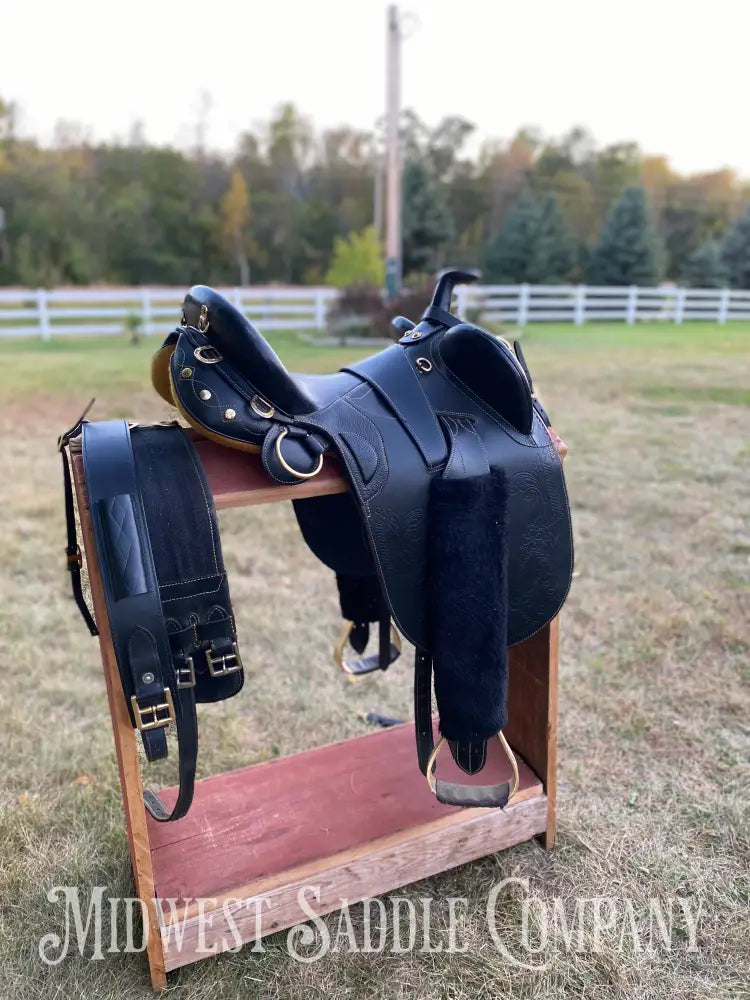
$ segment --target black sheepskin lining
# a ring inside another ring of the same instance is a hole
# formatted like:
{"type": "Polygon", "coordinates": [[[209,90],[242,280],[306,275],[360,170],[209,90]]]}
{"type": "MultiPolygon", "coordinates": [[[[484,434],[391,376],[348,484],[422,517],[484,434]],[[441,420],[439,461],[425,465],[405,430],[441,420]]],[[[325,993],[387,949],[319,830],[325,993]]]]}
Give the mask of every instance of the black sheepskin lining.
{"type": "Polygon", "coordinates": [[[487,739],[505,727],[508,671],[507,635],[508,613],[507,580],[507,496],[503,472],[495,470],[487,474],[465,479],[435,478],[431,485],[428,532],[428,571],[429,605],[436,694],[441,734],[450,740],[487,739]]]}

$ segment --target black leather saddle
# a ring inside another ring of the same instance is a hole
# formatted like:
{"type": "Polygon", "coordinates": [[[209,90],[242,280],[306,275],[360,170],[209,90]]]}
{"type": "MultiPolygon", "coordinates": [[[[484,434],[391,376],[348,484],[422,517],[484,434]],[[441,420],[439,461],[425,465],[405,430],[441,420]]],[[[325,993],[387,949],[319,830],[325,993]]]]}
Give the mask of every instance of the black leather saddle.
{"type": "Polygon", "coordinates": [[[434,779],[437,750],[432,735],[431,688],[433,670],[441,733],[459,766],[470,775],[482,769],[488,740],[501,732],[506,720],[507,648],[535,634],[558,613],[567,595],[572,573],[573,551],[569,508],[561,463],[521,351],[475,325],[462,322],[449,312],[453,285],[475,279],[473,272],[449,271],[440,277],[432,301],[417,324],[399,316],[394,322],[401,339],[379,353],[330,375],[290,374],[257,329],[222,296],[206,286],[194,286],[185,299],[181,324],[155,355],[152,372],[155,387],[200,434],[234,449],[259,452],[266,472],[279,483],[294,484],[316,477],[328,453],[341,463],[351,492],[293,502],[307,544],[336,574],[351,645],[362,654],[371,622],[379,622],[380,649],[377,656],[347,662],[354,673],[385,667],[399,654],[391,624],[416,646],[415,706],[419,765],[441,801],[466,805],[504,805],[513,790],[508,786],[451,785],[434,779]]]}

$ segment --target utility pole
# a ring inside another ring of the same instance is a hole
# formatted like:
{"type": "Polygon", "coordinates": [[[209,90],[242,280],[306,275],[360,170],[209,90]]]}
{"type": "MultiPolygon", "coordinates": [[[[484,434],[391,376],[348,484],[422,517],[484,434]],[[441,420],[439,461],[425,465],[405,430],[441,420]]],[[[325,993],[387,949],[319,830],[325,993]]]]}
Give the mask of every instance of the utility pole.
{"type": "Polygon", "coordinates": [[[400,94],[400,54],[401,38],[398,7],[393,3],[387,9],[386,130],[386,290],[388,298],[392,298],[399,292],[401,283],[401,170],[399,140],[400,94]]]}
{"type": "Polygon", "coordinates": [[[378,240],[382,239],[383,231],[383,159],[379,152],[376,151],[373,158],[374,172],[373,215],[373,224],[378,240]]]}

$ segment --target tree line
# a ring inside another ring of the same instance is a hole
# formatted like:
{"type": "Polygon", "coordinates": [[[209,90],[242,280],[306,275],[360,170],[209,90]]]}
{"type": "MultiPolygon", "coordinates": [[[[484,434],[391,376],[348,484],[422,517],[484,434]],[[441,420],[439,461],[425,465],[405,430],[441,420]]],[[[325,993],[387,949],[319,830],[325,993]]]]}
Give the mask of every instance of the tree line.
{"type": "MultiPolygon", "coordinates": [[[[271,120],[241,134],[231,156],[206,149],[196,128],[196,141],[181,149],[148,144],[137,124],[126,141],[91,143],[76,125],[61,123],[48,147],[18,135],[16,107],[0,100],[0,283],[33,286],[104,283],[125,284],[351,283],[358,280],[381,281],[382,263],[378,234],[382,213],[382,127],[367,131],[344,127],[317,132],[292,104],[282,105],[271,120]]],[[[466,149],[475,126],[461,117],[447,117],[432,128],[409,110],[401,117],[404,275],[417,278],[448,263],[483,268],[484,281],[551,283],[579,281],[602,284],[653,284],[665,278],[693,285],[750,287],[750,184],[727,169],[686,176],[674,170],[666,157],[646,155],[632,142],[599,148],[585,130],[576,127],[560,139],[550,139],[531,129],[520,130],[510,141],[488,140],[473,154],[466,149]]]]}

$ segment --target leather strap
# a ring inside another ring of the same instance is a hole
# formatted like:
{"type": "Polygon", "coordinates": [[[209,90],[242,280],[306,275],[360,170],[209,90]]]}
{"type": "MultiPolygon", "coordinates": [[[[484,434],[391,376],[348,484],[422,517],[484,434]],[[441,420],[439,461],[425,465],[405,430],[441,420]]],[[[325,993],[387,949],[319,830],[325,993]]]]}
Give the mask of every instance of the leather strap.
{"type": "Polygon", "coordinates": [[[355,364],[341,369],[356,375],[377,390],[418,447],[427,466],[436,467],[444,461],[446,454],[446,444],[438,419],[425,394],[419,375],[400,347],[395,344],[383,351],[355,364]]]}
{"type": "Polygon", "coordinates": [[[81,576],[82,564],[82,555],[77,536],[76,520],[69,460],[66,448],[64,446],[60,448],[63,470],[64,494],[67,540],[66,550],[67,569],[70,575],[72,594],[79,611],[91,635],[98,636],[99,632],[93,616],[86,603],[82,588],[81,576]]]}
{"type": "Polygon", "coordinates": [[[455,326],[461,322],[458,318],[454,316],[446,310],[436,305],[430,305],[424,311],[422,315],[422,320],[429,320],[449,328],[455,326]]]}
{"type": "Polygon", "coordinates": [[[66,548],[66,566],[70,575],[72,594],[79,611],[91,635],[98,636],[99,632],[93,616],[86,603],[81,584],[82,554],[78,540],[70,464],[67,449],[70,441],[79,435],[86,416],[95,402],[92,398],[74,425],[59,437],[57,446],[62,458],[67,543],[66,548]]]}
{"type": "MultiPolygon", "coordinates": [[[[138,727],[133,697],[147,724],[166,718],[167,710],[156,711],[154,706],[168,704],[167,691],[173,696],[171,677],[164,675],[164,668],[170,664],[170,647],[163,618],[157,578],[135,468],[127,421],[120,420],[83,425],[83,457],[89,503],[113,645],[133,726],[138,727]]],[[[168,756],[165,726],[142,730],[143,745],[149,761],[168,756]]]]}
{"type": "Polygon", "coordinates": [[[193,795],[198,747],[196,701],[215,701],[238,692],[243,681],[213,502],[200,464],[190,440],[177,425],[135,428],[132,434],[125,420],[83,426],[83,456],[90,508],[111,632],[122,684],[133,725],[140,730],[147,760],[167,757],[167,723],[176,723],[179,758],[179,793],[171,811],[153,790],[144,791],[144,804],[156,821],[164,822],[181,818],[189,809],[193,795]]]}
{"type": "MultiPolygon", "coordinates": [[[[378,646],[377,651],[366,656],[361,655],[355,658],[345,658],[341,656],[340,665],[345,672],[353,676],[361,676],[379,670],[384,671],[400,657],[400,645],[393,641],[390,610],[383,599],[378,623],[378,646]]],[[[363,653],[369,636],[369,622],[352,621],[348,638],[349,644],[358,652],[363,653]]]]}

